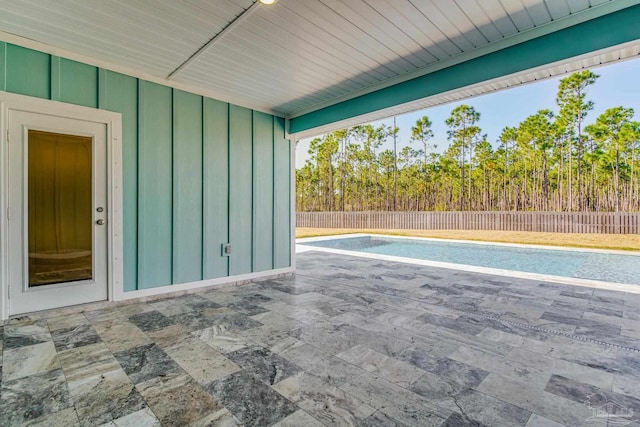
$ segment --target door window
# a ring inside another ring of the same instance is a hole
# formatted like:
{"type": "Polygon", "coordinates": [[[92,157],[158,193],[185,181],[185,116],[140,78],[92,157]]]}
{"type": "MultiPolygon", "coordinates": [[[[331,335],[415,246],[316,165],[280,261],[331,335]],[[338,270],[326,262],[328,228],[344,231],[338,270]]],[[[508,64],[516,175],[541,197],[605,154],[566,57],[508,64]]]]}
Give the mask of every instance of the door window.
{"type": "Polygon", "coordinates": [[[27,180],[28,202],[28,275],[30,287],[83,280],[93,279],[92,256],[92,138],[88,137],[32,130],[28,130],[28,176],[27,180]]]}

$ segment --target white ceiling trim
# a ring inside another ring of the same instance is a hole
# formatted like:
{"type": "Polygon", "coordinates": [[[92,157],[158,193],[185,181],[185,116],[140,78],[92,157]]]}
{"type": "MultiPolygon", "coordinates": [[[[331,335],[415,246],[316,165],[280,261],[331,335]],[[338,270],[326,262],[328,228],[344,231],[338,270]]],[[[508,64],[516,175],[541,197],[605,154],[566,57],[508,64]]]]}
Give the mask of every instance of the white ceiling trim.
{"type": "Polygon", "coordinates": [[[0,30],[0,41],[35,50],[94,66],[107,70],[127,75],[151,82],[207,97],[239,106],[284,118],[286,115],[278,111],[266,108],[260,105],[252,104],[217,91],[204,89],[200,87],[158,77],[140,70],[116,64],[89,56],[53,46],[6,32],[0,30]]]}
{"type": "Polygon", "coordinates": [[[621,10],[634,5],[640,4],[640,0],[615,0],[597,5],[557,20],[526,30],[514,35],[469,51],[464,52],[414,71],[384,81],[350,93],[289,114],[288,118],[294,118],[339,103],[410,80],[480,57],[566,28],[588,21],[595,18],[621,10]]]}
{"type": "Polygon", "coordinates": [[[471,99],[486,94],[537,82],[587,68],[591,69],[613,63],[640,57],[640,41],[632,41],[624,44],[542,66],[446,92],[440,94],[344,120],[312,129],[289,136],[297,141],[304,138],[313,137],[334,131],[362,124],[437,106],[453,103],[465,99],[471,99]]]}

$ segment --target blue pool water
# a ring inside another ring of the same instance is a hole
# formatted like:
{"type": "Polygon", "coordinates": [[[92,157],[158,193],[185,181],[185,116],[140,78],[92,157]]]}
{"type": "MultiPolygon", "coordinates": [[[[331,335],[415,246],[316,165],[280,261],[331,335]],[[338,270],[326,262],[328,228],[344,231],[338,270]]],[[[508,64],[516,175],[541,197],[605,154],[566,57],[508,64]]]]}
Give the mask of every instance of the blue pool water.
{"type": "Polygon", "coordinates": [[[397,239],[384,237],[365,236],[312,242],[305,242],[304,245],[395,256],[426,260],[541,274],[640,285],[640,256],[632,255],[545,249],[510,246],[501,246],[425,240],[397,239]]]}

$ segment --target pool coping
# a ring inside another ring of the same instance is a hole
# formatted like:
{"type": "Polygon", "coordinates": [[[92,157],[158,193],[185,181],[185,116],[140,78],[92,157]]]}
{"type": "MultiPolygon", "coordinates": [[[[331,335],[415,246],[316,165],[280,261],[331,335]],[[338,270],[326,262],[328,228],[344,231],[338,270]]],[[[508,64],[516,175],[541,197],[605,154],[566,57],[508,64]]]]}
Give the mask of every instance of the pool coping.
{"type": "Polygon", "coordinates": [[[403,240],[420,240],[456,243],[468,243],[482,245],[544,249],[566,251],[598,253],[627,255],[640,257],[640,253],[636,253],[616,250],[608,250],[537,245],[518,244],[461,240],[418,237],[398,236],[370,233],[355,233],[349,234],[315,237],[296,239],[296,253],[314,251],[396,262],[439,268],[451,269],[455,270],[534,280],[600,289],[640,294],[640,285],[628,284],[541,274],[493,268],[426,260],[404,257],[328,248],[305,245],[303,243],[359,237],[382,237],[403,240]]]}

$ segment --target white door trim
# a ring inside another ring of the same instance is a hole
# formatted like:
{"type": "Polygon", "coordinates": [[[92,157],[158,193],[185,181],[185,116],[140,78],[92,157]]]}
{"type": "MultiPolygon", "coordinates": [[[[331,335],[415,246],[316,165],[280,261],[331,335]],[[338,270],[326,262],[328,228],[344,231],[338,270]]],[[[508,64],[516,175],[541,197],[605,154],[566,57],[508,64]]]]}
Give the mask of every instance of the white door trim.
{"type": "Polygon", "coordinates": [[[9,93],[0,91],[0,319],[5,320],[9,315],[9,280],[8,276],[9,226],[12,213],[8,211],[8,125],[9,111],[23,111],[57,117],[81,120],[105,124],[107,129],[107,219],[108,223],[107,276],[108,300],[119,300],[124,291],[123,287],[122,192],[122,165],[121,114],[113,112],[9,93]]]}

